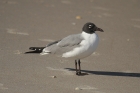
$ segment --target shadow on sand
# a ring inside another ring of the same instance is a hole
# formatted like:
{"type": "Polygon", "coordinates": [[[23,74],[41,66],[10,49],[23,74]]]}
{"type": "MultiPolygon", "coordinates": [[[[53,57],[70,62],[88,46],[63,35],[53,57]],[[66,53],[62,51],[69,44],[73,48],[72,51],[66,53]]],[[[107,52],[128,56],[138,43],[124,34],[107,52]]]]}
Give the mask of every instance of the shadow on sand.
{"type": "MultiPolygon", "coordinates": [[[[90,74],[101,75],[114,76],[119,76],[132,77],[140,77],[140,73],[133,73],[121,72],[117,72],[103,71],[93,71],[85,70],[81,70],[82,72],[87,73],[86,75],[88,75],[88,73],[90,74]]],[[[70,70],[71,71],[75,71],[75,69],[71,68],[64,68],[70,70]]]]}

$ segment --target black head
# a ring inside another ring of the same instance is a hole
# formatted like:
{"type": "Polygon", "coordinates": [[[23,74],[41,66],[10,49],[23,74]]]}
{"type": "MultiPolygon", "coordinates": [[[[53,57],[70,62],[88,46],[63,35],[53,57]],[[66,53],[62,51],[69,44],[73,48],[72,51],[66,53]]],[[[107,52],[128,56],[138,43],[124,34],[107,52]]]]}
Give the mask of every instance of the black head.
{"type": "Polygon", "coordinates": [[[97,27],[94,23],[89,22],[85,24],[82,29],[83,31],[90,34],[95,33],[95,31],[99,31],[104,32],[102,29],[97,27]]]}

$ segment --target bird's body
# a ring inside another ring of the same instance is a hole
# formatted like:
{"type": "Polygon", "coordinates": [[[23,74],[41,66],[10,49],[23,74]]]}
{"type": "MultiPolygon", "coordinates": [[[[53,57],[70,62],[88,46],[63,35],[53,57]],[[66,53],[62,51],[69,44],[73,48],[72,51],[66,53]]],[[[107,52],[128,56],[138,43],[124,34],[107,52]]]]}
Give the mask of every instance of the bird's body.
{"type": "Polygon", "coordinates": [[[41,55],[50,54],[56,54],[61,56],[61,57],[73,59],[81,59],[86,57],[90,55],[94,52],[98,45],[99,39],[97,34],[96,33],[90,34],[83,32],[80,34],[71,35],[67,37],[66,37],[58,42],[55,43],[51,45],[48,44],[46,47],[47,48],[44,48],[42,53],[41,54],[41,55]],[[69,42],[70,38],[74,41],[73,42],[69,42]]]}
{"type": "MultiPolygon", "coordinates": [[[[38,47],[30,47],[31,50],[35,50],[35,52],[39,51],[42,53],[40,53],[41,55],[52,54],[56,54],[61,56],[62,57],[66,58],[75,59],[76,68],[76,72],[78,73],[75,74],[79,74],[82,72],[78,72],[77,71],[77,59],[78,61],[79,67],[79,71],[80,71],[80,59],[87,57],[93,53],[94,52],[98,45],[99,40],[98,36],[95,32],[95,31],[99,31],[103,32],[103,30],[97,27],[92,23],[86,23],[83,27],[83,32],[80,34],[78,34],[70,35],[60,40],[47,44],[46,47],[36,48],[38,47]]],[[[29,53],[28,51],[27,53],[29,53]]]]}
{"type": "Polygon", "coordinates": [[[72,58],[70,57],[77,59],[81,59],[86,57],[90,55],[94,52],[97,47],[99,40],[97,34],[93,33],[95,34],[88,34],[84,32],[82,32],[81,36],[83,39],[79,44],[79,46],[70,51],[63,54],[62,57],[65,57],[68,58],[66,57],[70,58],[68,57],[72,58]]]}

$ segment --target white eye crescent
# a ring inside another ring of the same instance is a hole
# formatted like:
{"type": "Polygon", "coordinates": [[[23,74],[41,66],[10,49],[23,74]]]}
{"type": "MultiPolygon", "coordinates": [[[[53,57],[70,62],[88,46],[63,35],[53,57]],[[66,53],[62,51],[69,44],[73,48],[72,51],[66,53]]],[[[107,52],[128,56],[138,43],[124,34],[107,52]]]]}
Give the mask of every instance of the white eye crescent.
{"type": "Polygon", "coordinates": [[[93,27],[91,26],[93,25],[89,25],[89,28],[93,27]]]}
{"type": "Polygon", "coordinates": [[[93,25],[88,25],[91,26],[93,25]]]}

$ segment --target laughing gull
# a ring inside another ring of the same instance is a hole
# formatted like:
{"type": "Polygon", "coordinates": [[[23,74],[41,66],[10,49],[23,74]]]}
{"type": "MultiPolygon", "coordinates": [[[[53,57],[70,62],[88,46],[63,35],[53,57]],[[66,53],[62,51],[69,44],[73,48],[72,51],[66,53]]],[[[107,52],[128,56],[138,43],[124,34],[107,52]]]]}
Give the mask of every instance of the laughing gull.
{"type": "Polygon", "coordinates": [[[75,61],[75,63],[76,75],[80,75],[81,73],[80,59],[82,59],[89,56],[90,55],[94,52],[98,45],[99,39],[98,35],[94,32],[96,31],[105,32],[102,29],[97,27],[94,23],[89,22],[85,24],[82,29],[82,33],[78,34],[70,35],[60,40],[47,44],[46,47],[31,47],[28,49],[33,50],[35,51],[30,51],[25,53],[40,53],[41,55],[52,54],[56,54],[61,55],[61,57],[74,59],[75,61]],[[78,68],[77,70],[77,63],[79,67],[78,68]]]}

